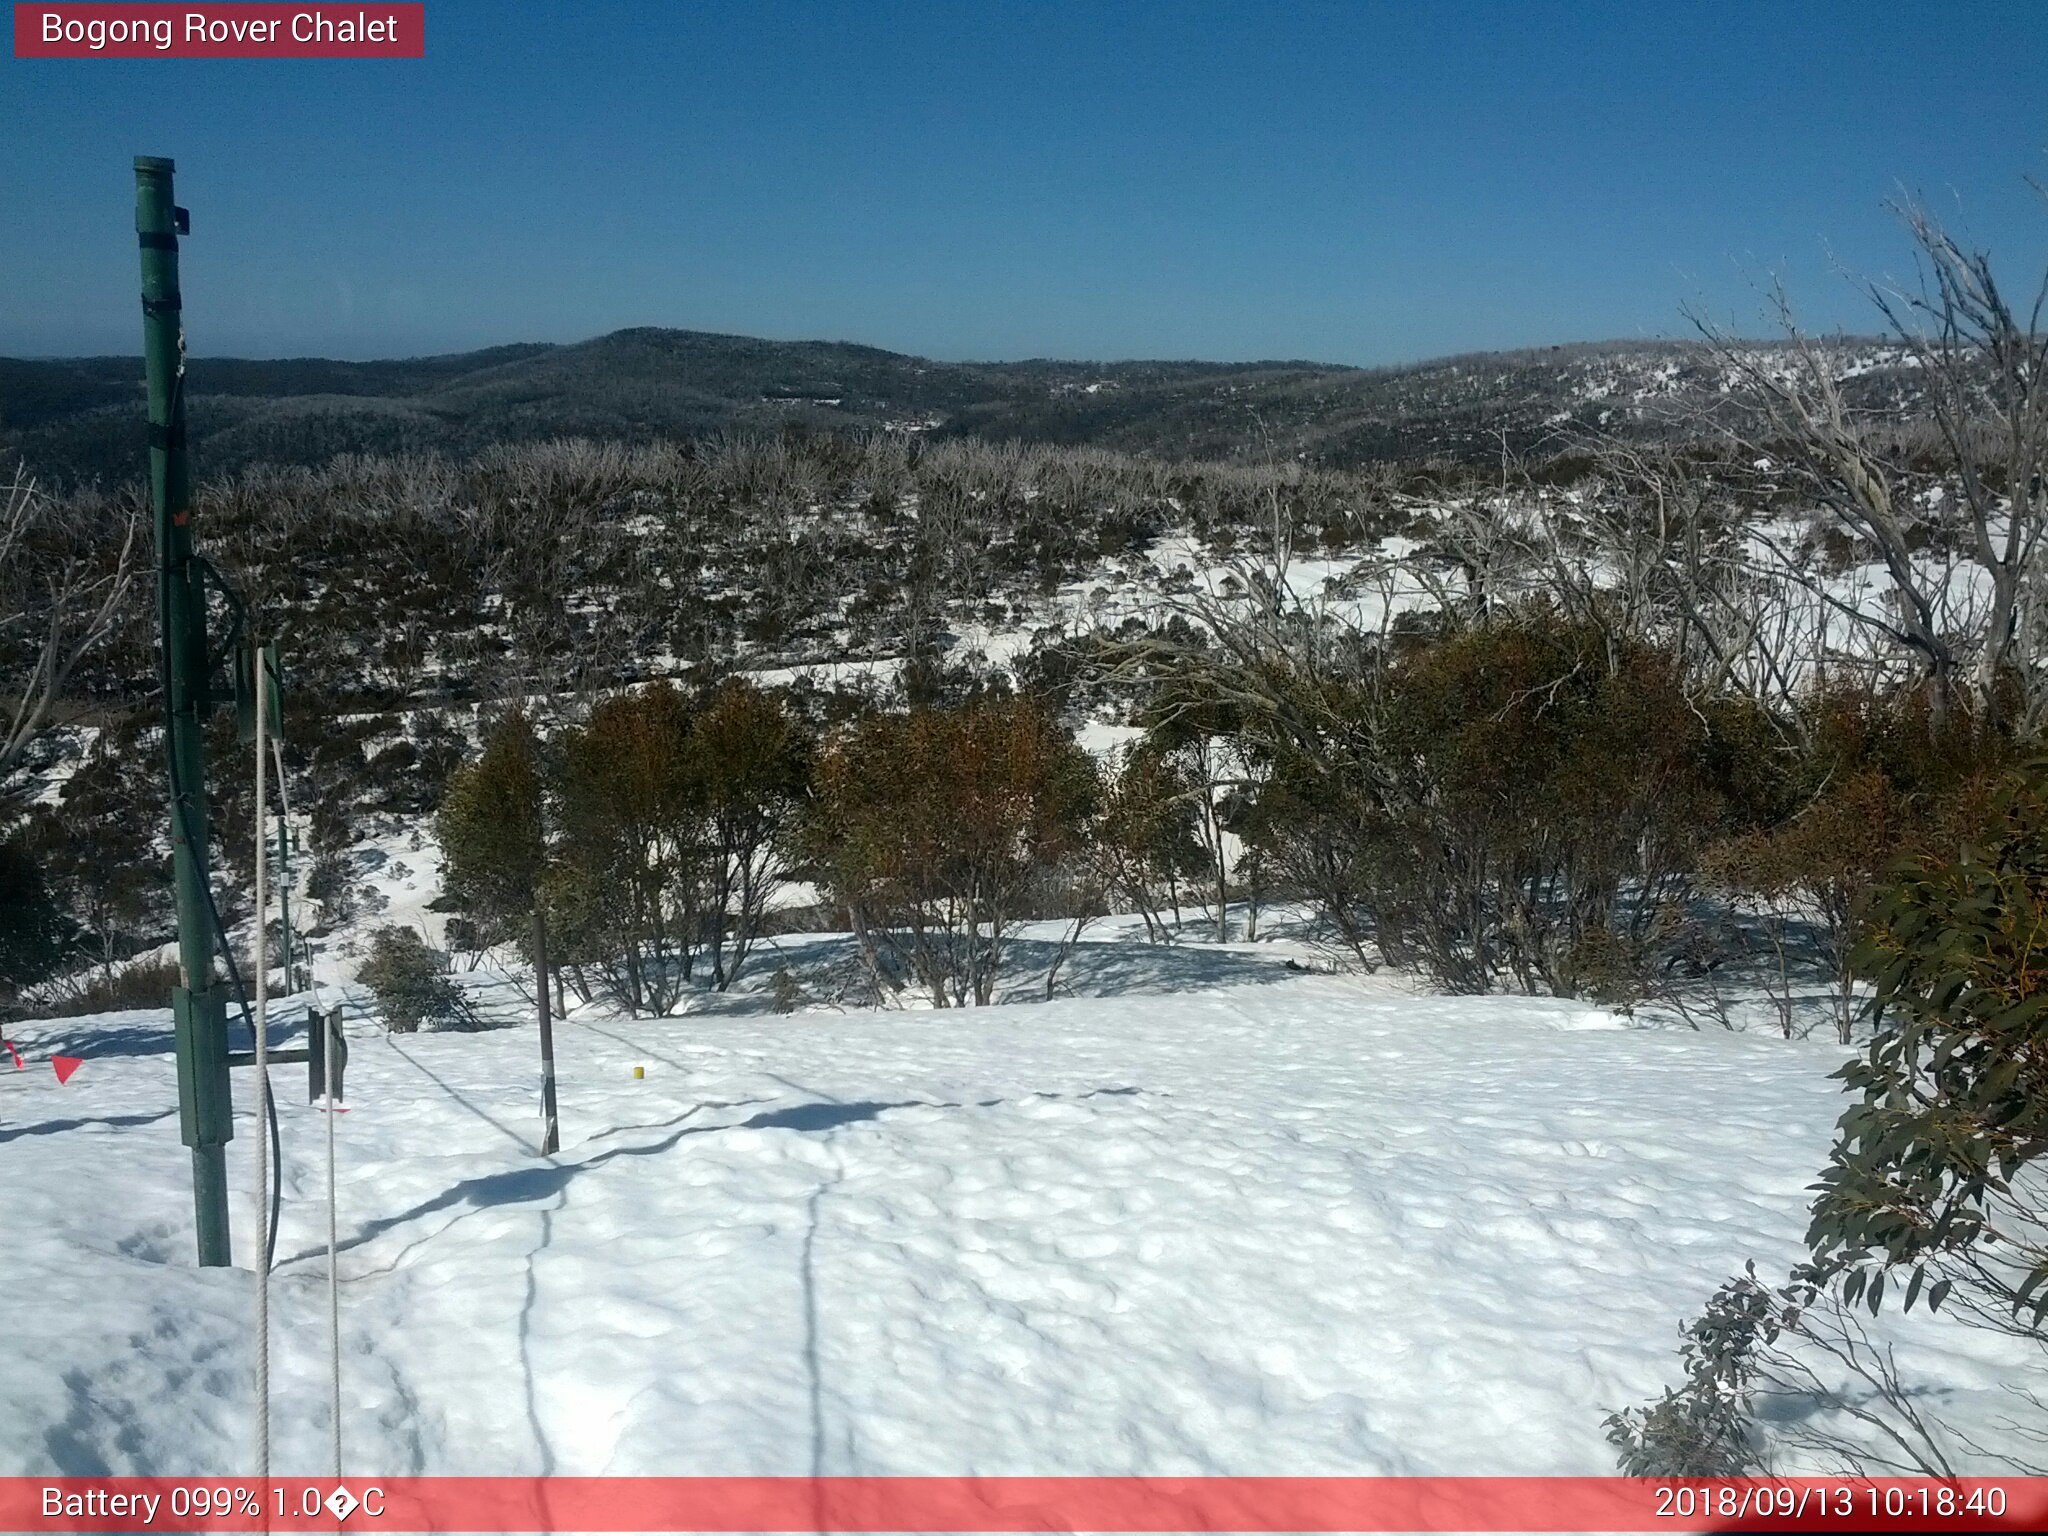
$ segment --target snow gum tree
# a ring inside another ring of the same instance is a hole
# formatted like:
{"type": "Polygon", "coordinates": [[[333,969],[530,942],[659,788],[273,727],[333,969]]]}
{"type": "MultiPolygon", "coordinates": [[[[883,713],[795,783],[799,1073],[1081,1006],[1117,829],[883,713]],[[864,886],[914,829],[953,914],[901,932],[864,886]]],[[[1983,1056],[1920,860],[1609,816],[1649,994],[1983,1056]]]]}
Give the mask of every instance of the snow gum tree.
{"type": "Polygon", "coordinates": [[[809,737],[778,701],[748,683],[733,681],[718,689],[692,724],[689,746],[691,763],[698,778],[706,830],[705,935],[714,988],[724,992],[740,977],[771,896],[788,878],[793,847],[789,835],[809,785],[810,751],[809,737]]]}
{"type": "MultiPolygon", "coordinates": [[[[167,877],[157,845],[160,782],[152,775],[158,764],[149,751],[160,739],[148,725],[132,720],[100,728],[54,799],[32,808],[20,834],[20,848],[64,913],[82,931],[74,959],[90,959],[109,982],[118,963],[161,942],[176,933],[167,877]]],[[[35,910],[32,901],[23,907],[24,915],[35,910]]]]}
{"type": "Polygon", "coordinates": [[[1197,834],[1196,785],[1166,754],[1141,748],[1126,754],[1114,770],[1103,776],[1093,855],[1105,889],[1139,912],[1153,941],[1172,931],[1161,926],[1157,914],[1163,906],[1178,910],[1180,886],[1201,878],[1207,863],[1197,834]]]}
{"type": "Polygon", "coordinates": [[[1247,793],[1255,782],[1254,765],[1258,754],[1243,727],[1243,716],[1228,701],[1199,689],[1168,687],[1159,701],[1144,744],[1147,752],[1162,759],[1166,771],[1180,781],[1191,827],[1201,852],[1205,879],[1213,899],[1216,943],[1229,940],[1228,902],[1233,864],[1231,838],[1247,793]]]}
{"type": "Polygon", "coordinates": [[[604,956],[598,966],[615,995],[633,1012],[667,1013],[679,999],[692,973],[692,941],[701,917],[705,850],[703,786],[691,758],[692,719],[688,701],[666,681],[600,702],[582,727],[563,733],[557,784],[564,862],[576,869],[576,884],[591,897],[583,916],[603,927],[583,937],[604,956]]]}
{"type": "Polygon", "coordinates": [[[1699,845],[1728,819],[1727,711],[1688,700],[1667,655],[1589,624],[1534,610],[1467,627],[1389,655],[1365,655],[1351,674],[1287,675],[1276,665],[1233,686],[1270,693],[1273,705],[1242,715],[1273,767],[1257,829],[1276,866],[1324,904],[1340,936],[1359,949],[1368,933],[1384,959],[1418,967],[1449,991],[1484,992],[1506,985],[1561,995],[1600,994],[1625,979],[1663,912],[1689,894],[1699,845]]]}
{"type": "Polygon", "coordinates": [[[1908,1308],[1926,1285],[1931,1304],[1960,1286],[1982,1318],[2040,1347],[2048,1345],[2048,1197],[2039,1160],[2048,1150],[2048,758],[2004,781],[1980,830],[1952,856],[1910,859],[1882,894],[1856,963],[1873,982],[1876,1029],[1867,1051],[1837,1073],[1859,1098],[1840,1123],[1808,1237],[1820,1265],[1843,1274],[1846,1297],[1879,1307],[1888,1281],[1904,1284],[1908,1308]]]}
{"type": "Polygon", "coordinates": [[[937,1007],[990,1004],[1009,937],[1037,877],[1083,849],[1097,798],[1095,766],[1051,713],[1033,699],[986,698],[956,708],[873,715],[859,722],[823,752],[809,831],[815,858],[833,895],[844,907],[878,984],[898,987],[913,978],[937,1007]]]}
{"type": "Polygon", "coordinates": [[[438,817],[449,891],[484,925],[484,943],[516,931],[523,917],[535,975],[535,998],[541,1042],[544,1122],[542,1151],[552,1154],[559,1146],[549,995],[551,961],[544,886],[548,860],[546,804],[539,743],[524,713],[515,709],[490,732],[479,761],[452,774],[438,817]]]}
{"type": "Polygon", "coordinates": [[[74,953],[79,936],[74,925],[47,889],[40,869],[19,838],[0,840],[0,1004],[9,1003],[22,987],[32,985],[54,974],[74,953]]]}
{"type": "Polygon", "coordinates": [[[487,733],[479,759],[456,770],[449,780],[436,825],[445,860],[444,880],[449,894],[478,924],[486,944],[513,938],[533,911],[546,866],[545,801],[539,742],[524,712],[512,711],[487,733]]]}
{"type": "Polygon", "coordinates": [[[1970,818],[1982,815],[1990,784],[2012,758],[2013,742],[1977,718],[1967,700],[1951,703],[1940,730],[1932,726],[1938,703],[1928,686],[1885,692],[1864,688],[1829,688],[1798,702],[1800,750],[1775,755],[1769,762],[1757,824],[1707,849],[1702,861],[1707,884],[1717,892],[1752,905],[1771,952],[1768,982],[1789,1035],[1797,951],[1815,948],[1833,986],[1836,1035],[1846,1044],[1862,1011],[1855,950],[1868,931],[1869,908],[1898,858],[1953,844],[1970,818]]]}
{"type": "Polygon", "coordinates": [[[591,969],[630,1011],[667,1012],[690,981],[701,954],[713,986],[724,991],[742,974],[772,896],[791,875],[795,821],[808,789],[811,738],[779,700],[745,683],[731,681],[694,703],[664,682],[600,702],[581,726],[563,731],[544,748],[523,712],[509,715],[488,734],[481,757],[451,776],[437,823],[447,858],[446,888],[486,944],[514,938],[549,952],[558,999],[565,965],[587,1002],[591,969]]]}

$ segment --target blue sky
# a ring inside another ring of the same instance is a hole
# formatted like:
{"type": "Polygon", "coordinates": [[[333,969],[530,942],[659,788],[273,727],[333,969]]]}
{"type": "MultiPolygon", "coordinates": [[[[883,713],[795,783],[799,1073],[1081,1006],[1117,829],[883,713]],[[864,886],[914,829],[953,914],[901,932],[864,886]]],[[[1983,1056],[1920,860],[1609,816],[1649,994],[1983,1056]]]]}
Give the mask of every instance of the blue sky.
{"type": "Polygon", "coordinates": [[[188,330],[198,354],[400,356],[653,325],[863,342],[939,357],[1304,357],[1369,365],[1490,347],[1681,333],[1685,302],[1757,330],[1759,281],[1779,272],[1812,325],[1870,329],[1867,307],[1838,272],[1909,273],[1910,249],[1883,204],[1903,184],[2000,256],[2016,287],[2048,261],[2048,208],[2023,178],[2048,179],[2048,3],[1695,4],[1061,3],[528,3],[524,0],[429,0],[424,62],[0,61],[0,354],[132,352],[139,348],[130,164],[134,153],[173,155],[195,227],[183,264],[188,330]]]}

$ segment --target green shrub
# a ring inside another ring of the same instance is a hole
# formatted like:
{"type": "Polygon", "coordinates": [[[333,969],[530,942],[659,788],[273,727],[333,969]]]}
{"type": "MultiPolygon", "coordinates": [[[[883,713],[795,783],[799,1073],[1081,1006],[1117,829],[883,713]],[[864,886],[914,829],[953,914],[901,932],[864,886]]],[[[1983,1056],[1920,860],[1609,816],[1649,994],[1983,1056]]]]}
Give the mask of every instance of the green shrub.
{"type": "Polygon", "coordinates": [[[1928,1301],[1937,1305],[1958,1282],[2039,1343],[2048,1309],[2048,1208],[2034,1162],[2048,1151],[2048,758],[2004,778],[1978,833],[1951,856],[1921,855],[1900,868],[1874,904],[1870,934],[1855,952],[1858,969],[1873,983],[1875,1032],[1867,1050],[1837,1073],[1860,1098],[1842,1118],[1807,1236],[1817,1262],[1843,1275],[1845,1294],[1878,1309],[1889,1280],[1903,1275],[1908,1308],[1928,1281],[1928,1301]],[[1990,1263],[1983,1245],[1998,1244],[2001,1257],[1990,1263]]]}
{"type": "Polygon", "coordinates": [[[1720,739],[1742,721],[1689,700],[1673,657],[1590,624],[1536,612],[1426,641],[1392,659],[1369,657],[1359,678],[1316,679],[1283,698],[1271,743],[1275,771],[1263,818],[1276,869],[1323,904],[1339,933],[1357,948],[1368,933],[1388,961],[1415,966],[1448,991],[1485,993],[1504,983],[1522,990],[1625,998],[1658,916],[1689,896],[1700,848],[1733,814],[1721,764],[1739,756],[1720,739]]]}
{"type": "Polygon", "coordinates": [[[1754,825],[1706,850],[1702,867],[1708,885],[1754,907],[1782,978],[1792,949],[1815,948],[1831,982],[1838,1039],[1847,1044],[1862,1006],[1856,992],[1855,948],[1867,933],[1871,904],[1890,867],[1900,856],[1953,845],[1963,827],[1984,814],[1988,787],[2011,758],[2011,745],[1954,704],[1937,729],[1926,689],[1895,692],[1836,689],[1805,703],[1802,748],[1773,755],[1775,771],[1753,798],[1754,825]]]}
{"type": "Polygon", "coordinates": [[[359,969],[357,980],[370,990],[390,1032],[414,1032],[424,1025],[439,1027],[474,1027],[477,1023],[460,990],[446,973],[443,957],[410,928],[390,925],[377,929],[371,936],[369,954],[359,969]]]}
{"type": "Polygon", "coordinates": [[[348,921],[356,911],[356,894],[350,866],[345,856],[332,852],[323,852],[315,856],[307,878],[307,895],[320,906],[320,923],[330,927],[348,921]]]}
{"type": "Polygon", "coordinates": [[[869,716],[830,747],[820,760],[807,834],[825,885],[847,911],[862,951],[880,981],[914,977],[938,1007],[990,1003],[1011,928],[1025,913],[1035,881],[1084,849],[1098,796],[1094,765],[1054,716],[1033,699],[987,698],[953,708],[869,716]]]}
{"type": "Polygon", "coordinates": [[[78,928],[51,896],[43,869],[24,839],[18,836],[0,840],[0,997],[50,977],[78,950],[78,928]]]}
{"type": "MultiPolygon", "coordinates": [[[[1651,1405],[1610,1415],[1607,1430],[1627,1475],[1738,1475],[1764,1467],[1764,1421],[1788,1444],[1822,1452],[1844,1470],[1954,1476],[1958,1445],[1979,1461],[1992,1454],[1943,1425],[1926,1393],[1901,1377],[1896,1356],[1864,1331],[1855,1308],[1877,1313],[1889,1293],[1908,1311],[1919,1301],[2007,1339],[2018,1416],[2007,1420],[2008,1448],[2048,1449],[2048,1404],[2023,1384],[2048,1355],[2048,1198],[2039,1161],[2048,1147],[2048,758],[2006,775],[1990,796],[1975,834],[1950,853],[1922,852],[1903,861],[1871,901],[1868,935],[1853,953],[1857,973],[1874,985],[1871,1043],[1836,1074],[1858,1097],[1844,1114],[1812,1207],[1808,1258],[1776,1289],[1757,1280],[1754,1263],[1721,1287],[1685,1331],[1685,1380],[1651,1405]],[[1766,1415],[1761,1405],[1773,1396],[1793,1411],[1766,1415]],[[1824,1424],[1825,1416],[1854,1428],[1853,1440],[1824,1424]]],[[[2041,1466],[2000,1460],[1998,1468],[2039,1474],[2041,1466]]]]}

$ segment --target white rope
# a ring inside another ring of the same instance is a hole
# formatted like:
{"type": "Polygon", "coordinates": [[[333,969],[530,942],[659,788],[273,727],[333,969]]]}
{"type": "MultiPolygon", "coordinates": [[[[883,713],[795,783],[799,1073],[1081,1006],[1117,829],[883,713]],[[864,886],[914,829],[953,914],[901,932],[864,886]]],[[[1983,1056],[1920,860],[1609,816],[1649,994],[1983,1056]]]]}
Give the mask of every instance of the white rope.
{"type": "MultiPolygon", "coordinates": [[[[326,1194],[330,1367],[330,1405],[334,1475],[338,1481],[343,1474],[340,1323],[339,1318],[336,1153],[337,1096],[334,1091],[336,1065],[341,1044],[341,1008],[325,1009],[308,952],[306,977],[314,999],[317,1027],[324,1031],[322,1088],[326,1109],[326,1194]]],[[[288,828],[292,814],[280,741],[272,740],[281,812],[288,828]]]]}
{"type": "Polygon", "coordinates": [[[328,1239],[328,1281],[330,1352],[330,1400],[334,1469],[338,1481],[342,1475],[342,1436],[338,1270],[335,1125],[339,1113],[333,1089],[335,1065],[340,1044],[340,1007],[331,1012],[321,1011],[321,1027],[327,1031],[326,1046],[323,1058],[327,1104],[327,1155],[326,1180],[328,1239]]]}
{"type": "Polygon", "coordinates": [[[255,844],[255,972],[254,1055],[258,1100],[256,1151],[256,1398],[257,1476],[267,1481],[270,1471],[270,1440],[268,1247],[269,1213],[268,1185],[270,1149],[263,1131],[271,1112],[267,1066],[267,726],[266,698],[268,691],[262,647],[252,646],[255,652],[255,844]]]}
{"type": "MultiPolygon", "coordinates": [[[[288,829],[294,814],[289,795],[280,737],[273,737],[271,744],[273,762],[276,772],[276,784],[280,806],[280,813],[288,829]]],[[[310,944],[303,946],[306,957],[305,973],[309,987],[314,997],[316,1008],[320,1005],[319,989],[313,973],[310,944]]],[[[288,946],[286,955],[287,983],[291,980],[290,965],[290,952],[288,946]]]]}

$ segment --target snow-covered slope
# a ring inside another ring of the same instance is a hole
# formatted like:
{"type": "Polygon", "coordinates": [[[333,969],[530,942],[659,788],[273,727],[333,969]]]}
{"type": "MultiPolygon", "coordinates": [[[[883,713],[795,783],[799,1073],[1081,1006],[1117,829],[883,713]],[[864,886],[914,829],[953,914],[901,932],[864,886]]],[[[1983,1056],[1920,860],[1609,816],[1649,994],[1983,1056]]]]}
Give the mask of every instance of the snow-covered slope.
{"type": "MultiPolygon", "coordinates": [[[[762,1013],[759,997],[674,1019],[626,1021],[585,1009],[558,1030],[565,1148],[538,1156],[534,1030],[393,1037],[356,1022],[348,1114],[339,1120],[345,1425],[350,1468],[395,1473],[1596,1473],[1612,1470],[1601,1414],[1650,1395],[1674,1374],[1675,1325],[1748,1257],[1775,1271],[1797,1256],[1805,1197],[1841,1104],[1834,1047],[1749,1036],[1640,1030],[1571,1002],[1416,997],[1368,979],[1305,976],[1247,952],[1220,952],[1179,991],[954,1012],[762,1013]]],[[[30,1071],[0,1073],[0,1181],[9,1205],[0,1269],[9,1338],[0,1385],[0,1473],[231,1473],[250,1464],[251,1274],[193,1267],[188,1160],[179,1142],[167,1016],[140,1013],[22,1027],[30,1071]],[[36,1059],[70,1046],[89,1059],[67,1086],[36,1059]]],[[[323,1115],[305,1105],[303,1068],[277,1068],[288,1167],[272,1344],[278,1470],[314,1473],[326,1466],[323,1115]]],[[[1901,1364],[1945,1388],[1944,1411],[1974,1423],[1996,1406],[1984,1340],[1915,1321],[1901,1364]]],[[[251,1242],[252,1095],[238,1073],[237,1243],[251,1242]]]]}

